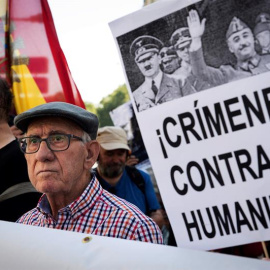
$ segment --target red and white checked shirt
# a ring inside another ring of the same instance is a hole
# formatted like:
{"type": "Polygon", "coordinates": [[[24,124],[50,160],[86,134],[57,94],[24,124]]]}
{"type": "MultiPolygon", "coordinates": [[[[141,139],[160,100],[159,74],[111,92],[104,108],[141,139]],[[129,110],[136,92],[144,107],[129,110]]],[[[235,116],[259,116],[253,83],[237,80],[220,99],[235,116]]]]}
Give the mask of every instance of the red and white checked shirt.
{"type": "Polygon", "coordinates": [[[50,228],[65,230],[97,235],[120,238],[162,244],[163,240],[160,229],[152,219],[145,215],[134,205],[108,192],[102,188],[94,176],[90,183],[84,191],[81,196],[69,205],[63,208],[58,211],[58,220],[53,219],[50,209],[49,203],[44,193],[38,203],[37,207],[31,210],[18,219],[18,223],[50,228]]]}

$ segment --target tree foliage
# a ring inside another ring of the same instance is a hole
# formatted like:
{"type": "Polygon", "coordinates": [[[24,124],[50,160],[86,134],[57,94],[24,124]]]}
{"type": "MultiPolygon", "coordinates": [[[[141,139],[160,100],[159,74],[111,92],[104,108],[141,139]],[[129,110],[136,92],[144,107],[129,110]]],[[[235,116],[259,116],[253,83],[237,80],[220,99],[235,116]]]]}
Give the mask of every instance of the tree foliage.
{"type": "Polygon", "coordinates": [[[100,127],[107,126],[113,126],[113,123],[110,117],[109,112],[113,110],[119,106],[125,103],[130,100],[127,88],[125,84],[120,86],[109,95],[101,100],[100,104],[97,106],[91,103],[85,103],[86,108],[91,112],[96,113],[99,119],[100,127]]]}
{"type": "Polygon", "coordinates": [[[86,109],[91,112],[95,114],[97,114],[96,108],[94,104],[89,102],[84,102],[85,104],[86,109]]]}

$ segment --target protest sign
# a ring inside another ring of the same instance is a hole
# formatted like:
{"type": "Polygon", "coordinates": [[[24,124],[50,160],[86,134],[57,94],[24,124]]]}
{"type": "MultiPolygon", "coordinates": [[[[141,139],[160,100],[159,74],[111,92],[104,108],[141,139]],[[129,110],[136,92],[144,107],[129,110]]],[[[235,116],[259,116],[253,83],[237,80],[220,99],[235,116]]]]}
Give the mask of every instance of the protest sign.
{"type": "Polygon", "coordinates": [[[266,20],[270,11],[270,1],[245,1],[217,0],[215,1],[160,1],[139,11],[119,19],[110,24],[121,57],[132,102],[150,160],[152,164],[162,198],[173,229],[178,246],[204,250],[209,250],[266,240],[270,240],[270,143],[268,137],[270,130],[270,82],[269,78],[270,64],[270,54],[264,54],[258,40],[256,42],[252,31],[262,23],[265,28],[269,25],[268,21],[260,21],[261,13],[266,20]],[[166,69],[165,64],[178,56],[179,65],[173,73],[166,69]],[[154,85],[159,85],[157,94],[154,85]],[[160,53],[165,46],[167,51],[160,53]],[[168,48],[174,52],[167,53],[168,48]]]}
{"type": "Polygon", "coordinates": [[[140,242],[101,236],[91,235],[81,233],[44,228],[7,222],[0,221],[0,236],[1,240],[0,247],[0,269],[7,269],[11,270],[24,269],[74,269],[78,270],[89,269],[141,269],[190,269],[225,270],[229,269],[233,270],[245,268],[245,270],[259,269],[264,270],[269,269],[270,262],[265,261],[199,251],[194,251],[161,245],[140,242]]]}
{"type": "Polygon", "coordinates": [[[130,148],[132,153],[132,155],[137,156],[135,157],[139,159],[139,163],[135,166],[140,168],[145,167],[145,168],[150,167],[150,164],[148,156],[144,145],[139,127],[137,121],[132,105],[131,101],[129,101],[121,105],[110,112],[110,116],[115,126],[118,126],[122,128],[126,131],[128,142],[130,148]]]}

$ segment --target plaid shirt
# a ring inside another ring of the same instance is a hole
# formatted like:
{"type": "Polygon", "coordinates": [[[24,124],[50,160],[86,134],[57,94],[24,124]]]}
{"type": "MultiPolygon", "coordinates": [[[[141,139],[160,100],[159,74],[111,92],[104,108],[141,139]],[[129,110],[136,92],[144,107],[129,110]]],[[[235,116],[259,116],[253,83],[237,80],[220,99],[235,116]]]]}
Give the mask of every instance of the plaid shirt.
{"type": "Polygon", "coordinates": [[[156,243],[162,244],[163,242],[162,235],[158,227],[152,219],[146,216],[134,205],[108,192],[102,188],[96,178],[93,177],[90,183],[84,191],[81,196],[69,205],[63,208],[58,211],[58,220],[54,220],[51,214],[49,203],[45,194],[43,194],[38,203],[37,207],[23,215],[17,222],[30,225],[51,228],[105,236],[156,243]]]}

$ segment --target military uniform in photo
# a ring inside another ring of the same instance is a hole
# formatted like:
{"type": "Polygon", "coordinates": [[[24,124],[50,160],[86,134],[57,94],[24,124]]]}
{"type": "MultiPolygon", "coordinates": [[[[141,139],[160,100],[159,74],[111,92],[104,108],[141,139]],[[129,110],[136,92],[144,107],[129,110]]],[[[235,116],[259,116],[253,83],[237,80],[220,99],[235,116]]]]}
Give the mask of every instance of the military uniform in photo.
{"type": "Polygon", "coordinates": [[[133,93],[134,98],[138,111],[142,111],[152,107],[184,96],[189,94],[196,93],[188,83],[183,84],[182,81],[174,79],[169,77],[161,71],[159,64],[159,58],[158,54],[160,50],[163,46],[163,43],[158,39],[154,37],[150,36],[141,36],[134,40],[130,48],[130,52],[134,58],[137,65],[144,76],[145,80],[142,85],[137,88],[133,93]]]}
{"type": "MultiPolygon", "coordinates": [[[[242,62],[238,60],[235,66],[227,65],[223,65],[218,68],[211,67],[206,64],[204,58],[202,48],[199,49],[199,50],[191,52],[191,62],[193,71],[196,76],[200,78],[209,82],[213,86],[215,86],[251,76],[270,71],[270,55],[258,55],[254,49],[254,55],[247,60],[242,62]]],[[[230,37],[230,36],[241,31],[245,30],[246,28],[250,29],[247,25],[238,18],[234,17],[231,22],[227,31],[226,36],[227,41],[230,37]]]]}
{"type": "Polygon", "coordinates": [[[270,52],[270,14],[266,13],[262,13],[258,15],[255,21],[256,24],[253,31],[255,37],[259,46],[260,52],[258,52],[262,55],[269,54],[270,52]],[[265,35],[268,37],[261,37],[264,39],[263,44],[260,44],[260,36],[262,36],[265,35]],[[265,44],[266,41],[269,44],[265,44]]]}
{"type": "MultiPolygon", "coordinates": [[[[181,62],[181,64],[179,68],[175,70],[173,74],[171,74],[173,78],[180,79],[185,81],[187,80],[194,90],[194,91],[198,92],[202,90],[209,89],[211,85],[210,84],[195,76],[193,72],[192,71],[192,67],[189,61],[188,62],[183,59],[182,60],[180,56],[181,62]]],[[[191,38],[188,27],[183,27],[174,31],[172,35],[171,36],[170,41],[172,45],[175,48],[176,52],[180,50],[185,50],[185,49],[189,52],[189,47],[191,42],[191,38]]]]}

